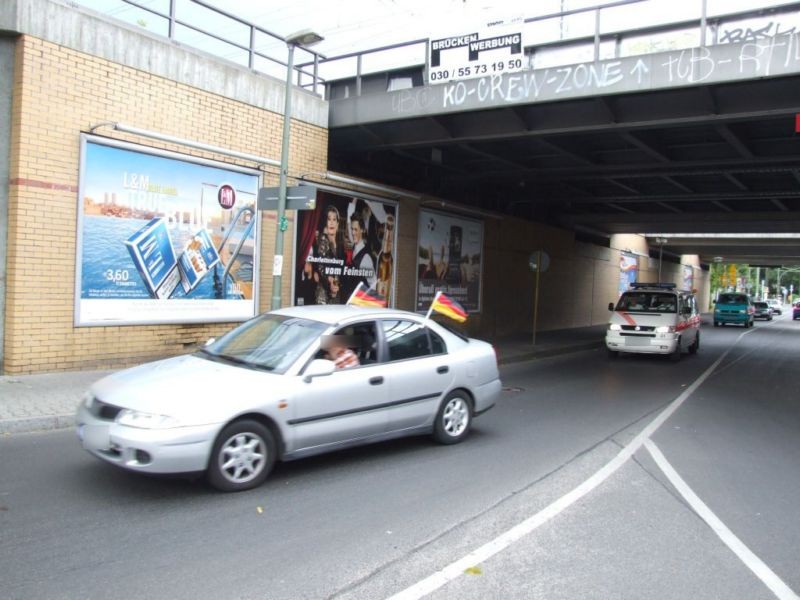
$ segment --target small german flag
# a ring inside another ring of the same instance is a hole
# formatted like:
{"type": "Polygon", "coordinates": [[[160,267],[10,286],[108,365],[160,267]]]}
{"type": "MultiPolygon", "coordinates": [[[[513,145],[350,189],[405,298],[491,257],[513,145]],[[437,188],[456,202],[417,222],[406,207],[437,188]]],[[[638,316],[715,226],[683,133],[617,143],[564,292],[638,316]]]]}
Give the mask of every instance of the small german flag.
{"type": "Polygon", "coordinates": [[[352,305],[377,308],[385,308],[387,304],[386,299],[375,291],[367,287],[363,281],[358,285],[349,299],[347,303],[352,305]]]}
{"type": "Polygon", "coordinates": [[[457,302],[450,298],[440,291],[438,291],[435,296],[429,311],[435,311],[461,323],[465,322],[467,318],[467,314],[464,308],[457,302]]]}

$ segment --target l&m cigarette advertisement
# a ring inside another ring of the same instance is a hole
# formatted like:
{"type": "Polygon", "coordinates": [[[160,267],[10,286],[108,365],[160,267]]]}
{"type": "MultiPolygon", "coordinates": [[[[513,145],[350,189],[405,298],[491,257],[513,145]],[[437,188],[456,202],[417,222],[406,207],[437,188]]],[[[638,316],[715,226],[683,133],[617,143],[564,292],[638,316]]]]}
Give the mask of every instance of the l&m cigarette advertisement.
{"type": "Polygon", "coordinates": [[[77,246],[75,325],[80,326],[240,321],[255,316],[257,308],[258,252],[259,233],[256,204],[260,175],[257,171],[86,135],[82,137],[77,246]]]}

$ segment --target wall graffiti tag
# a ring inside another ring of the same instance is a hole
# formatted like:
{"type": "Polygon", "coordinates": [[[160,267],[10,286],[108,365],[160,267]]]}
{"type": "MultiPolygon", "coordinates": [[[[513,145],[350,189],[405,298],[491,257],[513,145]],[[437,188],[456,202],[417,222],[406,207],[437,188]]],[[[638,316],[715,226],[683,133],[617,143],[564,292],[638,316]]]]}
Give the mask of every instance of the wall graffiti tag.
{"type": "MultiPolygon", "coordinates": [[[[430,115],[600,95],[618,94],[787,75],[800,73],[800,31],[789,31],[765,37],[759,31],[741,32],[746,41],[642,55],[510,73],[493,74],[471,79],[453,81],[362,98],[358,97],[332,102],[330,126],[344,126],[425,115],[430,115]]],[[[739,33],[727,32],[727,39],[738,39],[739,33]]],[[[778,30],[774,24],[769,31],[778,30]]]]}

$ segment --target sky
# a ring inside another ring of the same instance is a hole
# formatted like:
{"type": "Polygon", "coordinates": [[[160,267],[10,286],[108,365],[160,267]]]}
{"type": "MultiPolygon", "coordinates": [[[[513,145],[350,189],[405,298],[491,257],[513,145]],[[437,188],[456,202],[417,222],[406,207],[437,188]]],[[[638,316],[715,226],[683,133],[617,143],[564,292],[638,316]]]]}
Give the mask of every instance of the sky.
{"type": "MultiPolygon", "coordinates": [[[[612,3],[616,0],[341,0],[337,2],[330,0],[203,0],[207,3],[283,37],[304,29],[312,29],[325,38],[314,50],[328,57],[424,38],[432,39],[472,32],[492,21],[530,18],[558,12],[612,3]]],[[[638,27],[700,16],[701,0],[645,0],[639,3],[604,11],[600,25],[604,31],[638,27]]],[[[177,16],[219,36],[248,45],[249,31],[241,25],[209,12],[187,0],[175,0],[177,16]]],[[[75,0],[78,4],[138,25],[160,35],[166,35],[166,21],[119,0],[75,0]]],[[[586,13],[565,20],[555,19],[535,26],[534,38],[540,39],[592,34],[594,26],[594,14],[586,13]]],[[[204,36],[179,28],[177,40],[235,61],[247,63],[246,53],[204,36]]],[[[709,15],[781,4],[789,0],[707,0],[709,15]]],[[[257,38],[258,49],[265,54],[285,60],[286,48],[280,41],[264,36],[257,38]]],[[[404,66],[424,61],[424,46],[420,46],[398,59],[404,66]]],[[[140,4],[167,14],[170,0],[136,0],[140,4]]],[[[276,76],[286,70],[266,62],[255,67],[276,76]]],[[[297,62],[308,60],[309,56],[298,53],[297,62]]],[[[387,58],[384,54],[381,58],[383,67],[387,58]]]]}

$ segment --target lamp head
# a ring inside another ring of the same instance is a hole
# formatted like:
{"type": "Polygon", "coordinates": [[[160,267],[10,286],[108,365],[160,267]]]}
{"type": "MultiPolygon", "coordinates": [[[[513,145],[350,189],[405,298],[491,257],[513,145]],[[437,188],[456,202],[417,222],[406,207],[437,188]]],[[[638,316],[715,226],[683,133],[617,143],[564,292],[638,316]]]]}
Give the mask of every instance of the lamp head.
{"type": "Polygon", "coordinates": [[[308,47],[317,43],[325,39],[321,35],[309,29],[303,29],[287,36],[285,39],[286,44],[291,46],[308,47]]]}

